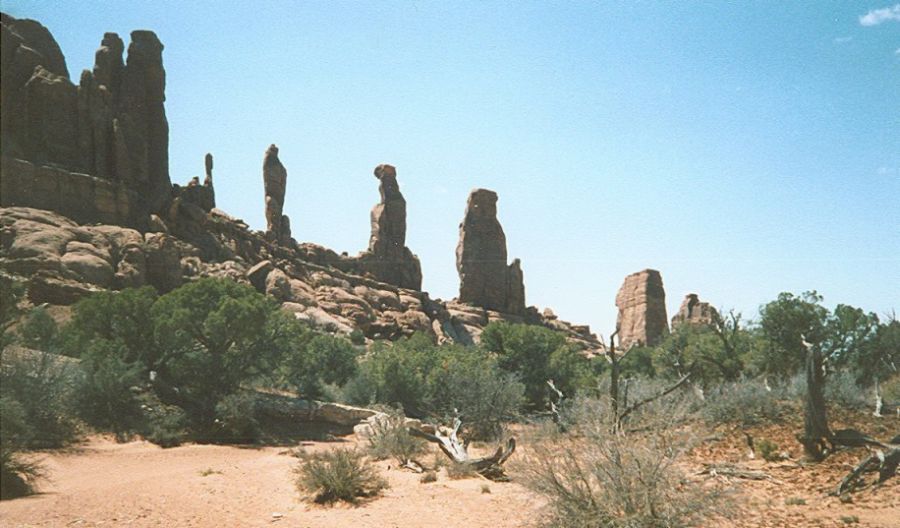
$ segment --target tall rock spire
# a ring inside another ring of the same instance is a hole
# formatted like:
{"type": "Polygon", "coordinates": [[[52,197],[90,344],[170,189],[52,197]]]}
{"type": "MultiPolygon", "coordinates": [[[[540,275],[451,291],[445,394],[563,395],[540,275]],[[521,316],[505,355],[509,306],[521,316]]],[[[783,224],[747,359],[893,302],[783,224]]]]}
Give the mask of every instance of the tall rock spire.
{"type": "Polygon", "coordinates": [[[475,189],[469,196],[463,221],[460,225],[460,237],[456,252],[457,269],[460,277],[460,301],[470,303],[492,310],[515,314],[524,313],[525,307],[523,276],[518,258],[511,265],[507,265],[507,252],[505,235],[497,217],[497,194],[493,191],[482,189],[475,189]]]}

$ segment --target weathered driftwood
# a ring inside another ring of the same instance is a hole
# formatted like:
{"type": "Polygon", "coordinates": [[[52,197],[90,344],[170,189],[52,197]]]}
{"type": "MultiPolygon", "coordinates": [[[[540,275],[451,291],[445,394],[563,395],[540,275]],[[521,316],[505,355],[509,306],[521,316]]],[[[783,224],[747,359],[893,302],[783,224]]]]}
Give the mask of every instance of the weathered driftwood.
{"type": "Polygon", "coordinates": [[[772,478],[770,475],[762,471],[757,471],[739,467],[732,464],[720,464],[715,463],[704,465],[704,469],[699,474],[705,474],[713,476],[723,476],[732,477],[750,480],[768,480],[772,478]]]}
{"type": "Polygon", "coordinates": [[[510,438],[505,445],[498,446],[496,451],[492,456],[471,458],[467,450],[468,442],[460,441],[458,434],[462,423],[459,418],[455,418],[452,427],[446,435],[438,427],[433,435],[416,428],[409,428],[408,431],[411,435],[422,438],[437,444],[443,453],[455,463],[467,465],[486,478],[497,481],[508,480],[501,465],[511,456],[517,444],[514,438],[510,438]]]}
{"type": "Polygon", "coordinates": [[[855,467],[841,480],[833,495],[840,495],[846,492],[851,491],[861,485],[860,480],[864,473],[878,471],[879,477],[877,483],[883,482],[896,475],[898,466],[900,463],[900,446],[892,445],[886,451],[879,449],[874,450],[872,454],[864,459],[855,467]]]}

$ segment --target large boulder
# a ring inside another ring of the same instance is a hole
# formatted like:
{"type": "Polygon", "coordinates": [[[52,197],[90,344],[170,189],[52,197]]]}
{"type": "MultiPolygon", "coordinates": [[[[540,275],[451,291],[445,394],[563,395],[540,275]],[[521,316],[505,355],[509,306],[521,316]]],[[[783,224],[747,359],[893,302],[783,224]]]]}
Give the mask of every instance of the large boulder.
{"type": "Polygon", "coordinates": [[[668,326],[665,303],[665,293],[661,276],[658,270],[647,269],[627,276],[616,297],[616,305],[618,309],[617,326],[619,330],[619,340],[621,348],[626,349],[633,344],[652,346],[658,344],[668,331],[668,326]]]}

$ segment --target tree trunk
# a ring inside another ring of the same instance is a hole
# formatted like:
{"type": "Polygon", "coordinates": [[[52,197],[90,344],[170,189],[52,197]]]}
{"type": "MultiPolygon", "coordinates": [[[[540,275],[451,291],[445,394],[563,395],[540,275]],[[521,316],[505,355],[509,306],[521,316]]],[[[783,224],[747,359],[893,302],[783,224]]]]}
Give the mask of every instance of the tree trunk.
{"type": "Polygon", "coordinates": [[[813,460],[820,460],[824,457],[827,440],[832,436],[828,426],[824,393],[825,383],[823,368],[823,360],[821,352],[817,347],[807,346],[806,372],[807,388],[807,396],[805,405],[804,428],[804,435],[801,439],[807,457],[813,460]]]}

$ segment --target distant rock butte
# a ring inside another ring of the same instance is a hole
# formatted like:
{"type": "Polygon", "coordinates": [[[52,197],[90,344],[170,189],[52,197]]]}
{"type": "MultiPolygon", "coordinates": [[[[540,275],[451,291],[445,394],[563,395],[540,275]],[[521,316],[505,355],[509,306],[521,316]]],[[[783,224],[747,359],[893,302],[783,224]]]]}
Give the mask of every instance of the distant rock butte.
{"type": "Polygon", "coordinates": [[[525,305],[523,276],[519,259],[507,264],[505,235],[496,217],[496,194],[485,189],[472,192],[460,230],[457,264],[461,279],[460,300],[442,302],[421,291],[422,275],[419,260],[406,245],[406,202],[400,190],[395,167],[384,163],[375,168],[381,199],[372,210],[369,248],[354,257],[291,238],[290,220],[284,213],[287,173],[273,144],[263,157],[266,231],[260,234],[216,207],[212,154],[204,156],[205,178],[193,177],[184,185],[171,184],[168,163],[168,124],[164,107],[166,78],[162,57],[164,47],[152,31],[132,31],[126,59],[124,41],[115,33],[104,34],[92,69],[82,72],[77,86],[71,82],[64,57],[51,33],[39,23],[2,14],[2,107],[0,217],[0,270],[26,283],[31,302],[69,305],[93,291],[150,285],[163,293],[198,277],[215,276],[246,283],[280,301],[285,310],[321,329],[345,334],[358,329],[369,339],[394,339],[421,331],[439,342],[473,343],[490,321],[509,321],[543,325],[561,332],[588,350],[600,347],[589,327],[572,325],[525,305]]]}
{"type": "Polygon", "coordinates": [[[619,330],[618,338],[622,348],[626,349],[633,345],[653,346],[659,343],[668,331],[668,327],[665,303],[665,293],[661,276],[657,270],[647,269],[640,272],[634,273],[626,277],[616,297],[616,305],[618,309],[617,326],[619,330]]]}
{"type": "Polygon", "coordinates": [[[697,294],[691,293],[686,295],[678,311],[671,319],[671,328],[673,332],[681,324],[706,325],[712,324],[718,316],[717,310],[707,302],[701,302],[697,294]]]}

